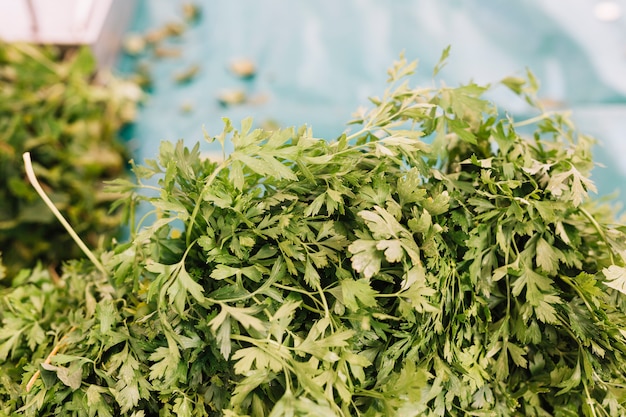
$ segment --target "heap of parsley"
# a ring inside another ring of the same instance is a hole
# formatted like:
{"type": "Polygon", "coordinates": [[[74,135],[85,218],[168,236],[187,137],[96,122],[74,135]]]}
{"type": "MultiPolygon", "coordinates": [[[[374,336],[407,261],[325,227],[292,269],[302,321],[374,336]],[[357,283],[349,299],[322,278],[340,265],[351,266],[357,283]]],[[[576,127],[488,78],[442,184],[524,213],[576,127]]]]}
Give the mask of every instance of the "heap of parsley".
{"type": "MultiPolygon", "coordinates": [[[[221,163],[201,159],[199,148],[163,142],[158,159],[133,168],[138,182],[115,181],[111,188],[128,196],[121,203],[131,215],[138,204],[151,204],[159,219],[149,224],[131,218],[131,240],[103,252],[96,266],[83,262],[68,262],[61,282],[54,282],[42,268],[21,272],[0,300],[0,415],[129,416],[480,416],[626,416],[625,261],[626,235],[611,210],[589,198],[592,139],[578,133],[563,114],[541,113],[533,119],[517,122],[482,97],[487,88],[472,84],[451,88],[411,88],[405,79],[416,67],[401,58],[389,72],[391,85],[382,98],[371,99],[376,107],[353,120],[361,129],[330,142],[314,138],[310,129],[253,130],[249,119],[236,131],[228,120],[222,135],[207,140],[231,141],[235,149],[221,163]],[[535,131],[525,139],[515,130],[523,126],[535,131]]],[[[534,105],[536,82],[529,73],[528,79],[507,78],[502,83],[534,105]]]]}
{"type": "Polygon", "coordinates": [[[23,267],[32,267],[39,260],[51,265],[80,256],[80,251],[31,187],[24,175],[22,152],[31,152],[36,170],[55,203],[76,227],[78,232],[93,246],[98,245],[100,240],[110,240],[118,233],[121,217],[108,211],[114,196],[103,191],[103,181],[117,178],[124,174],[128,152],[119,141],[118,130],[133,119],[140,91],[136,85],[101,73],[94,77],[96,67],[94,57],[88,48],[67,48],[4,43],[0,40],[0,249],[3,253],[6,266],[13,274],[23,267]]]}

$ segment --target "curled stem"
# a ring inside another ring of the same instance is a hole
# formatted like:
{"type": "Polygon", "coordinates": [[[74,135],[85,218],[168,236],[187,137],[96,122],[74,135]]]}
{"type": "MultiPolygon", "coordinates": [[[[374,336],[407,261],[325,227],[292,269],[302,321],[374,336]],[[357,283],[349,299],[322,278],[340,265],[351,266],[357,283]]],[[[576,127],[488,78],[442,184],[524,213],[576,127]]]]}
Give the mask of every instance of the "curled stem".
{"type": "Polygon", "coordinates": [[[48,207],[63,226],[72,238],[99,271],[106,275],[108,275],[104,267],[89,248],[85,244],[74,230],[67,220],[66,220],[47,195],[39,183],[37,178],[34,172],[29,152],[25,152],[23,156],[24,163],[26,174],[31,184],[48,207]]]}

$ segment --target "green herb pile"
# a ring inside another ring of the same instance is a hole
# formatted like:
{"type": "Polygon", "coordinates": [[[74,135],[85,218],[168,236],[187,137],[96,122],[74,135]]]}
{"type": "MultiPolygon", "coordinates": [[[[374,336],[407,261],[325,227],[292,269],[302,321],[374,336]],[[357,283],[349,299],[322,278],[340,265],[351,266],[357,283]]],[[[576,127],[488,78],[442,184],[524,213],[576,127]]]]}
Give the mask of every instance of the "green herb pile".
{"type": "MultiPolygon", "coordinates": [[[[401,58],[389,72],[391,84],[382,98],[371,99],[375,108],[356,117],[357,131],[329,142],[315,138],[309,128],[262,131],[246,119],[237,131],[226,119],[224,132],[209,141],[232,142],[234,149],[221,163],[201,159],[199,148],[163,142],[158,159],[133,167],[138,181],[116,180],[111,189],[127,194],[121,203],[131,214],[138,203],[151,204],[159,218],[150,225],[140,220],[131,240],[99,255],[103,265],[69,262],[57,283],[41,268],[19,274],[1,297],[0,360],[0,415],[49,416],[369,416],[626,416],[625,261],[626,235],[611,210],[589,198],[592,139],[578,133],[564,115],[539,112],[535,118],[517,122],[482,97],[487,88],[472,83],[455,88],[411,88],[405,79],[416,67],[401,58]],[[516,129],[533,132],[522,138],[516,129]]],[[[537,84],[530,73],[528,79],[506,78],[502,83],[533,105],[537,84]]]]}
{"type": "Polygon", "coordinates": [[[124,172],[127,153],[118,140],[118,132],[122,126],[133,118],[137,99],[134,85],[110,77],[105,84],[94,80],[95,65],[89,49],[73,50],[0,43],[0,250],[8,267],[13,271],[25,266],[33,267],[38,259],[52,265],[79,256],[77,248],[36,194],[24,176],[22,153],[28,151],[33,155],[36,170],[43,183],[49,188],[53,200],[91,245],[95,246],[102,237],[114,234],[118,229],[121,218],[107,213],[112,197],[102,192],[102,181],[120,177],[124,172]]]}

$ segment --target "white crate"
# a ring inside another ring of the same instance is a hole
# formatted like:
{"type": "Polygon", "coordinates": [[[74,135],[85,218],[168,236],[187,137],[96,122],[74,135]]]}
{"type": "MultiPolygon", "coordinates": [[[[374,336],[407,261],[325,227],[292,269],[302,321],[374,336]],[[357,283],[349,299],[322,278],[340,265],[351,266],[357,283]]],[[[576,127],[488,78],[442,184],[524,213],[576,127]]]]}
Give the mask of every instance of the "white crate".
{"type": "Polygon", "coordinates": [[[136,0],[0,0],[0,39],[6,42],[25,42],[42,44],[75,45],[87,45],[91,47],[100,68],[111,67],[119,51],[123,36],[135,10],[136,0]]]}

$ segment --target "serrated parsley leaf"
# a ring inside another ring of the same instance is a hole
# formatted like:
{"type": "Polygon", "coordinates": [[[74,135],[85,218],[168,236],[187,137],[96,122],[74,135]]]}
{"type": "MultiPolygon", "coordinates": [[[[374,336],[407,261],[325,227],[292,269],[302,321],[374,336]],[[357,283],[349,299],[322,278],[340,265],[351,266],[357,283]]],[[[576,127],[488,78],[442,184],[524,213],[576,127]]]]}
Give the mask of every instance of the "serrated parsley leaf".
{"type": "Polygon", "coordinates": [[[603,272],[606,278],[605,285],[614,289],[626,295],[626,268],[621,266],[612,265],[607,268],[603,268],[603,272]]]}
{"type": "Polygon", "coordinates": [[[371,240],[357,240],[348,246],[348,250],[352,253],[351,262],[354,270],[363,274],[365,278],[370,278],[377,273],[380,269],[383,256],[381,252],[377,248],[378,242],[371,240]]]}
{"type": "Polygon", "coordinates": [[[553,274],[557,272],[558,268],[559,261],[561,256],[558,250],[551,245],[544,239],[540,237],[537,242],[536,247],[536,261],[538,266],[544,271],[549,274],[553,274]]]}
{"type": "Polygon", "coordinates": [[[370,230],[373,234],[375,238],[386,239],[393,237],[397,237],[404,229],[392,215],[386,210],[378,206],[374,206],[375,212],[369,211],[362,211],[358,213],[366,222],[370,230]]]}
{"type": "Polygon", "coordinates": [[[366,278],[358,280],[345,279],[340,282],[342,296],[342,300],[346,307],[352,311],[357,311],[361,306],[366,307],[373,307],[377,305],[375,295],[378,293],[370,287],[368,280],[366,278]]]}

